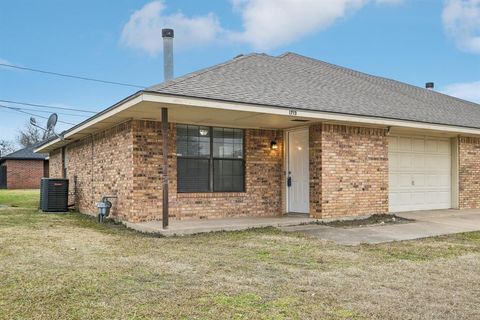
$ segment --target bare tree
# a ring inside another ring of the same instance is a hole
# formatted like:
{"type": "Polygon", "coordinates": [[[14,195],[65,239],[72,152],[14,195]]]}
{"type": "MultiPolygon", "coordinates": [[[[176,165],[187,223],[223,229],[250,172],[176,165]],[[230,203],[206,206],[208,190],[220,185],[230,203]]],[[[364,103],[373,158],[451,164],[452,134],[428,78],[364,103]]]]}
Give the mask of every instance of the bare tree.
{"type": "Polygon", "coordinates": [[[38,128],[32,125],[28,122],[24,126],[23,130],[22,128],[18,130],[17,142],[24,147],[30,147],[43,140],[43,132],[38,128]]]}
{"type": "Polygon", "coordinates": [[[4,139],[0,139],[0,156],[3,156],[15,151],[15,146],[13,142],[4,139]]]}

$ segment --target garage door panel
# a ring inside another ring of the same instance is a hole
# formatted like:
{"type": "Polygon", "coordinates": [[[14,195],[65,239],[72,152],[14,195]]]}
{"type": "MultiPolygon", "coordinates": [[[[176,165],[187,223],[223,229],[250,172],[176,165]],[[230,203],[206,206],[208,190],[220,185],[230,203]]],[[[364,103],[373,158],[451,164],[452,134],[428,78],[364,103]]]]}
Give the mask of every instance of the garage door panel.
{"type": "Polygon", "coordinates": [[[399,153],[398,156],[398,163],[397,165],[399,170],[404,169],[410,169],[412,168],[413,160],[413,155],[408,153],[399,153]]]}
{"type": "Polygon", "coordinates": [[[391,201],[393,205],[400,207],[401,206],[409,205],[412,201],[412,193],[408,192],[397,192],[399,193],[395,193],[391,198],[391,201]]]}
{"type": "Polygon", "coordinates": [[[398,175],[394,173],[393,173],[389,175],[389,186],[392,186],[397,187],[398,185],[398,175]]]}
{"type": "Polygon", "coordinates": [[[425,151],[428,152],[433,153],[437,153],[438,151],[437,145],[438,146],[437,140],[426,139],[425,146],[425,151]]]}
{"type": "Polygon", "coordinates": [[[434,188],[438,187],[440,184],[440,180],[441,180],[439,176],[438,175],[434,175],[430,174],[427,177],[427,187],[434,188]]]}
{"type": "Polygon", "coordinates": [[[397,151],[398,147],[398,138],[396,137],[390,137],[388,141],[388,146],[389,150],[393,151],[397,151]]]}
{"type": "Polygon", "coordinates": [[[448,154],[450,155],[451,151],[451,145],[450,141],[439,141],[438,144],[438,149],[439,153],[448,154]]]}
{"type": "Polygon", "coordinates": [[[411,205],[418,206],[419,206],[419,208],[424,204],[426,195],[425,192],[416,192],[411,194],[411,205]]]}
{"type": "Polygon", "coordinates": [[[401,174],[397,174],[398,180],[398,187],[403,188],[410,188],[411,186],[411,178],[410,174],[403,174],[399,173],[401,174]]]}
{"type": "Polygon", "coordinates": [[[449,174],[438,175],[439,181],[438,186],[446,189],[450,189],[451,187],[451,175],[449,174]]]}
{"type": "Polygon", "coordinates": [[[412,151],[412,139],[410,138],[409,138],[402,137],[398,138],[398,146],[397,150],[400,151],[412,151]]]}
{"type": "Polygon", "coordinates": [[[415,152],[424,152],[425,150],[425,141],[426,140],[422,139],[415,138],[414,140],[413,138],[412,151],[415,152]]]}
{"type": "Polygon", "coordinates": [[[451,145],[449,139],[417,136],[411,137],[389,137],[389,196],[390,212],[451,208],[451,145]]]}
{"type": "Polygon", "coordinates": [[[425,156],[421,154],[417,154],[413,155],[412,165],[413,165],[412,169],[416,171],[423,171],[425,167],[425,156]]]}
{"type": "Polygon", "coordinates": [[[416,189],[420,188],[425,187],[425,174],[423,173],[416,173],[411,175],[413,183],[411,183],[412,189],[416,189]]]}

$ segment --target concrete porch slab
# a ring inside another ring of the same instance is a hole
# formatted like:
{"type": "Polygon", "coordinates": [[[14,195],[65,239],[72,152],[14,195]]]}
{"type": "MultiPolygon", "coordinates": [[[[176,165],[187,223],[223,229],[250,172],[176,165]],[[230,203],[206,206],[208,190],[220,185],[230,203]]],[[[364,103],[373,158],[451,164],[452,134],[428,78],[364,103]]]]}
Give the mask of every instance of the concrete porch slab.
{"type": "MultiPolygon", "coordinates": [[[[283,231],[290,232],[300,232],[320,239],[333,241],[343,245],[375,244],[393,241],[410,240],[456,233],[480,231],[480,209],[458,210],[433,210],[398,213],[395,215],[415,221],[409,223],[380,225],[350,228],[332,227],[313,223],[319,221],[327,222],[333,219],[316,219],[310,218],[305,215],[287,215],[275,217],[247,217],[212,219],[203,219],[172,221],[168,229],[163,230],[161,221],[152,221],[137,223],[124,222],[127,227],[142,232],[159,234],[164,236],[185,235],[222,231],[235,231],[266,227],[276,227],[283,231]]],[[[352,217],[344,220],[367,218],[365,217],[352,217]]]]}
{"type": "Polygon", "coordinates": [[[304,224],[308,224],[317,221],[317,219],[310,218],[306,215],[296,214],[273,217],[239,217],[231,218],[209,219],[175,220],[170,222],[168,229],[162,229],[162,221],[152,221],[136,223],[124,222],[127,227],[142,232],[159,234],[165,236],[186,235],[219,231],[235,231],[266,227],[281,227],[296,226],[304,224]]]}

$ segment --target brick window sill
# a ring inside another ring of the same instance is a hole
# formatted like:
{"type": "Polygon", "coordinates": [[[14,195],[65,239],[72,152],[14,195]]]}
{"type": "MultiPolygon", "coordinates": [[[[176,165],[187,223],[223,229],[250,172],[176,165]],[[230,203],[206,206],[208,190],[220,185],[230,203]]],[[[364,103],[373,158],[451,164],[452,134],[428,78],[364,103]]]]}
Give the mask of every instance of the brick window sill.
{"type": "Polygon", "coordinates": [[[221,198],[240,197],[246,197],[248,193],[244,192],[208,192],[203,193],[177,193],[177,198],[221,198]]]}

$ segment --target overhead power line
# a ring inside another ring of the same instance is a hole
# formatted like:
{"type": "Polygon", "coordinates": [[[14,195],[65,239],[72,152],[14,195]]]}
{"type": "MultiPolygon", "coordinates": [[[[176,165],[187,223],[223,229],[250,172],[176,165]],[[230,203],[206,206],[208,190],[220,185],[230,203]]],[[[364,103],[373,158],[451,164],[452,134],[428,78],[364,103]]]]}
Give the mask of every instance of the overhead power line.
{"type": "Polygon", "coordinates": [[[87,77],[68,74],[65,74],[56,72],[37,69],[18,66],[4,63],[0,63],[0,66],[18,69],[45,74],[53,75],[63,77],[71,78],[81,80],[97,82],[101,83],[108,84],[123,86],[139,88],[143,89],[147,88],[144,86],[133,84],[124,83],[111,81],[92,78],[87,77]]]}
{"type": "MultiPolygon", "coordinates": [[[[47,119],[49,118],[41,115],[35,114],[28,112],[20,110],[18,109],[20,108],[16,108],[3,105],[0,105],[1,108],[3,108],[15,111],[29,115],[34,116],[40,118],[47,119]]],[[[58,122],[70,125],[76,125],[73,123],[67,122],[59,120],[58,121],[58,122]]]]}
{"type": "MultiPolygon", "coordinates": [[[[34,109],[30,108],[16,107],[10,107],[13,109],[27,111],[31,111],[45,113],[52,113],[52,111],[42,110],[34,109]]],[[[60,112],[56,112],[56,114],[61,115],[68,116],[83,117],[85,118],[90,116],[87,115],[74,114],[68,113],[60,112]]]]}
{"type": "Polygon", "coordinates": [[[93,114],[97,113],[96,111],[86,110],[82,109],[70,108],[54,106],[42,104],[29,103],[25,102],[14,101],[8,100],[4,100],[0,99],[0,102],[22,105],[38,107],[56,109],[62,110],[75,111],[80,112],[93,114]]]}

